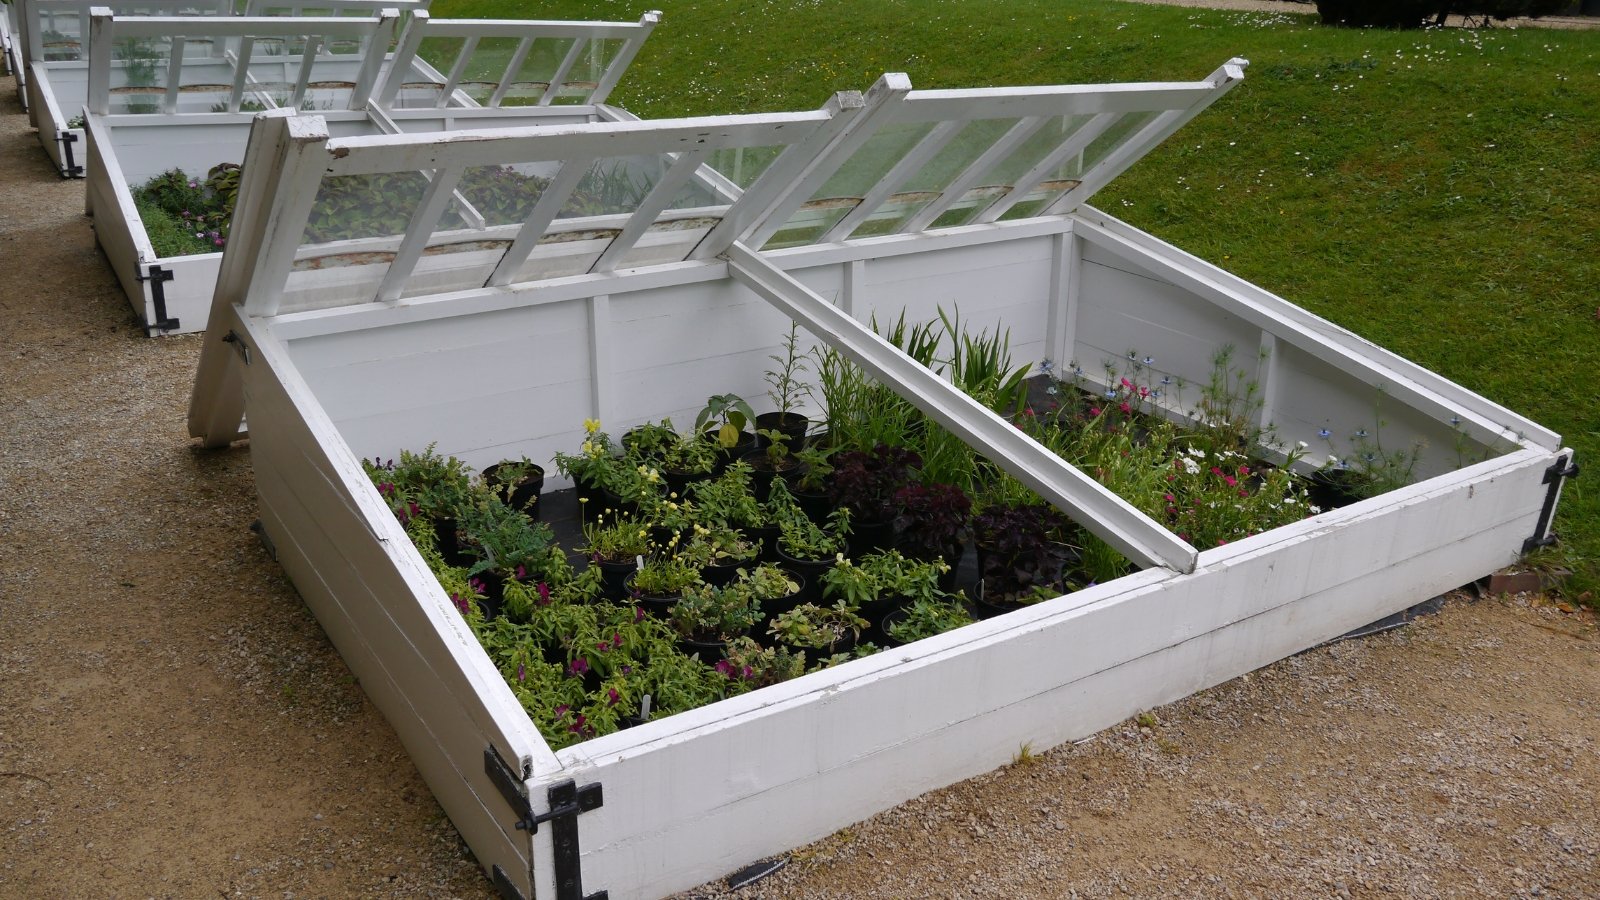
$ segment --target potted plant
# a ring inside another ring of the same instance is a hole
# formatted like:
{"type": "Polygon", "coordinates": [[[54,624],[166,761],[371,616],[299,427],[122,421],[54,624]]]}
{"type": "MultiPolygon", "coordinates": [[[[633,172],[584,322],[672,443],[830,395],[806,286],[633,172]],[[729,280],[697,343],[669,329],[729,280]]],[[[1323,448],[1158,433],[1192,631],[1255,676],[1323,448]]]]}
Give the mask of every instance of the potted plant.
{"type": "Polygon", "coordinates": [[[628,430],[622,435],[621,442],[624,455],[637,462],[659,463],[665,456],[666,448],[678,441],[678,435],[668,418],[659,423],[645,423],[628,430]]]}
{"type": "Polygon", "coordinates": [[[751,601],[760,608],[763,617],[770,618],[788,610],[799,604],[805,587],[804,577],[784,569],[775,564],[766,563],[741,572],[735,584],[750,597],[751,601]]]}
{"type": "Polygon", "coordinates": [[[929,562],[907,558],[898,552],[891,550],[867,555],[858,561],[842,558],[823,574],[822,598],[847,603],[856,608],[871,622],[875,622],[892,610],[919,600],[935,597],[940,593],[940,579],[948,567],[942,560],[929,562]]]}
{"type": "Polygon", "coordinates": [[[805,596],[811,599],[820,598],[823,575],[848,549],[851,515],[846,507],[837,508],[829,516],[826,527],[819,526],[795,507],[794,512],[779,523],[778,555],[780,562],[806,579],[808,583],[805,596]]]}
{"type": "Polygon", "coordinates": [[[961,488],[952,484],[929,484],[911,483],[899,489],[894,496],[896,545],[905,555],[924,560],[943,560],[949,567],[948,576],[953,579],[966,543],[971,537],[971,500],[961,488]]]}
{"type": "Polygon", "coordinates": [[[766,500],[775,476],[792,483],[804,473],[804,463],[788,451],[790,436],[780,431],[767,429],[757,432],[766,439],[764,448],[749,451],[741,459],[750,466],[753,472],[752,486],[757,500],[766,500]]]}
{"type": "Polygon", "coordinates": [[[660,466],[669,494],[686,495],[688,486],[692,483],[709,479],[715,474],[718,458],[717,447],[701,433],[692,432],[687,434],[675,434],[674,439],[663,448],[660,459],[660,466]]]}
{"type": "Polygon", "coordinates": [[[844,451],[833,455],[832,462],[834,469],[829,485],[832,503],[850,510],[855,534],[851,550],[858,555],[891,546],[894,524],[896,491],[911,481],[913,470],[921,466],[921,458],[913,451],[878,443],[872,451],[844,451]]]}
{"type": "Polygon", "coordinates": [[[841,602],[828,608],[812,603],[804,603],[773,618],[768,627],[768,633],[776,643],[805,656],[810,663],[852,650],[867,624],[848,604],[841,602]]]}
{"type": "Polygon", "coordinates": [[[919,599],[909,606],[890,611],[883,619],[881,628],[886,643],[890,646],[900,646],[970,624],[973,620],[966,608],[955,596],[936,596],[919,599]]]}
{"type": "Polygon", "coordinates": [[[734,393],[709,396],[706,404],[696,417],[695,431],[706,433],[729,460],[734,459],[754,445],[754,435],[744,430],[746,425],[754,421],[755,415],[746,401],[734,393]]]}
{"type": "Polygon", "coordinates": [[[746,567],[754,563],[760,555],[760,544],[747,538],[740,531],[720,521],[713,521],[709,527],[698,522],[693,523],[691,536],[680,552],[700,567],[700,578],[707,583],[719,586],[729,583],[746,567]]]}
{"type": "Polygon", "coordinates": [[[492,495],[482,498],[478,504],[462,508],[459,521],[466,548],[478,559],[468,568],[468,576],[481,580],[487,600],[487,612],[490,617],[498,615],[505,581],[510,578],[544,578],[550,568],[561,555],[550,526],[542,522],[533,522],[492,495]]]}
{"type": "Polygon", "coordinates": [[[523,456],[517,459],[506,459],[485,468],[482,472],[483,482],[507,505],[536,519],[540,518],[541,511],[537,505],[543,487],[545,472],[543,467],[523,456]]]}
{"type": "Polygon", "coordinates": [[[814,519],[824,518],[831,507],[828,485],[834,469],[830,459],[831,449],[818,447],[814,443],[796,451],[793,455],[804,465],[790,484],[791,493],[801,508],[814,519]]]}
{"type": "Polygon", "coordinates": [[[779,683],[799,676],[805,672],[805,657],[785,647],[766,648],[749,637],[739,637],[727,642],[724,659],[715,666],[716,673],[724,679],[725,688],[729,694],[741,693],[779,683]]]}
{"type": "Polygon", "coordinates": [[[584,552],[591,566],[601,570],[605,595],[619,599],[626,595],[624,584],[629,574],[641,566],[643,557],[649,555],[653,547],[649,537],[649,523],[630,516],[602,512],[584,524],[582,529],[586,544],[584,552]]]}
{"type": "Polygon", "coordinates": [[[659,553],[644,558],[643,563],[626,577],[625,588],[629,596],[649,613],[659,616],[666,616],[685,590],[700,582],[699,566],[679,554],[659,553]]]}
{"type": "Polygon", "coordinates": [[[785,434],[790,450],[797,451],[804,449],[810,421],[795,410],[800,402],[810,394],[812,387],[801,378],[808,369],[806,355],[798,349],[798,323],[792,323],[783,343],[782,353],[769,356],[778,366],[765,372],[765,380],[769,386],[768,395],[776,407],[774,411],[763,413],[755,418],[759,445],[762,436],[774,431],[785,434]]]}
{"type": "Polygon", "coordinates": [[[983,613],[994,615],[1066,592],[1065,567],[1076,557],[1075,550],[1062,539],[1068,523],[1065,517],[1052,507],[1036,504],[997,504],[989,507],[975,517],[973,523],[980,577],[978,602],[983,613]]]}
{"type": "Polygon", "coordinates": [[[620,452],[614,448],[608,435],[600,429],[600,422],[595,419],[586,419],[584,423],[585,436],[576,455],[559,452],[554,455],[554,461],[558,471],[572,480],[580,503],[591,501],[598,496],[602,482],[607,480],[609,471],[621,465],[620,452]]]}
{"type": "Polygon", "coordinates": [[[722,588],[701,584],[687,587],[671,610],[670,621],[680,638],[679,649],[688,654],[699,655],[702,661],[713,664],[722,658],[727,640],[746,634],[760,616],[759,607],[741,583],[735,582],[722,588]]]}

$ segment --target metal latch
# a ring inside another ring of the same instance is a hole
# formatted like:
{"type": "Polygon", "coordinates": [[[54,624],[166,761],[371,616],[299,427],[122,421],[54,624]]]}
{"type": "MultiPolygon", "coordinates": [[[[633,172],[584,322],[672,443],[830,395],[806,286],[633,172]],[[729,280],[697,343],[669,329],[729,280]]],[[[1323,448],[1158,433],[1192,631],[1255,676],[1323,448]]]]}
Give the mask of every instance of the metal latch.
{"type": "MultiPolygon", "coordinates": [[[[609,900],[608,892],[604,890],[585,895],[582,886],[577,815],[602,807],[603,803],[602,785],[597,782],[578,787],[571,778],[547,786],[548,812],[535,814],[521,779],[491,744],[484,751],[485,772],[517,814],[516,829],[536,834],[541,823],[550,823],[557,900],[609,900]]],[[[517,895],[506,892],[515,889],[502,870],[494,878],[502,896],[509,900],[517,895]]]]}
{"type": "Polygon", "coordinates": [[[137,281],[150,283],[155,318],[145,326],[147,331],[170,331],[179,328],[179,318],[168,317],[163,284],[174,279],[174,272],[159,266],[151,266],[146,274],[134,274],[137,281]]]}
{"type": "Polygon", "coordinates": [[[1534,535],[1527,539],[1522,546],[1522,553],[1527,553],[1537,548],[1554,544],[1557,538],[1549,530],[1560,489],[1564,480],[1577,477],[1580,469],[1571,456],[1564,455],[1557,458],[1551,466],[1546,469],[1541,483],[1548,486],[1544,502],[1537,523],[1534,535]]]}

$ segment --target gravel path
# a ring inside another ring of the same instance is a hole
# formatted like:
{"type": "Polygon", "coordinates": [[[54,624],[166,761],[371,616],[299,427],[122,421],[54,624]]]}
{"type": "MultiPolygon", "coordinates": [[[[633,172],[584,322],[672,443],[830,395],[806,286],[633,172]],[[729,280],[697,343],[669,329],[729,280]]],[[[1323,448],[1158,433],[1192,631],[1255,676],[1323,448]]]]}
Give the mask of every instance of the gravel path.
{"type": "MultiPolygon", "coordinates": [[[[0,79],[0,813],[0,898],[405,896],[489,898],[493,893],[404,753],[285,579],[247,532],[255,508],[247,453],[194,451],[182,424],[198,349],[197,338],[146,339],[138,330],[81,214],[83,184],[55,178],[17,106],[10,79],[0,79]]],[[[1600,778],[1600,640],[1591,619],[1548,606],[1494,601],[1454,604],[1422,627],[1310,652],[1097,736],[906,804],[797,853],[790,867],[738,897],[1137,896],[1600,896],[1595,809],[1600,778]]]]}

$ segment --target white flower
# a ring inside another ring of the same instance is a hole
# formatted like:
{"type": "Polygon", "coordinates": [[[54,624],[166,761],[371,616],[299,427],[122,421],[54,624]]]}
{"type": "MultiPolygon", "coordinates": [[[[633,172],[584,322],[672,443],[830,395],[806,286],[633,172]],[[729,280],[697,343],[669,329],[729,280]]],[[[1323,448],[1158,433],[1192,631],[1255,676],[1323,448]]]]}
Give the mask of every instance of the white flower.
{"type": "Polygon", "coordinates": [[[1187,458],[1182,460],[1186,473],[1192,475],[1197,475],[1200,471],[1199,465],[1192,460],[1187,458]]]}
{"type": "Polygon", "coordinates": [[[1319,506],[1313,505],[1309,505],[1309,510],[1312,515],[1319,514],[1322,510],[1319,506]]]}
{"type": "Polygon", "coordinates": [[[1205,451],[1194,447],[1189,447],[1186,452],[1191,456],[1195,458],[1202,459],[1206,457],[1205,451]]]}
{"type": "Polygon", "coordinates": [[[1303,441],[1297,441],[1296,444],[1297,449],[1302,450],[1308,449],[1308,444],[1303,441]]]}

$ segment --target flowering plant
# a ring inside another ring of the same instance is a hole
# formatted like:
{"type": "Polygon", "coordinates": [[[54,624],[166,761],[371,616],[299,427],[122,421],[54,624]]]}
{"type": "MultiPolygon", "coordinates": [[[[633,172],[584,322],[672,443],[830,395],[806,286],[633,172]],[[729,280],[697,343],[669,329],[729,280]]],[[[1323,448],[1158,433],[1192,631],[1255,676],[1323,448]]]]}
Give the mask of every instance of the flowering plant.
{"type": "Polygon", "coordinates": [[[699,584],[686,588],[671,613],[671,621],[678,634],[686,638],[708,640],[725,640],[743,634],[753,627],[760,616],[760,607],[746,587],[737,582],[722,588],[699,584]]]}
{"type": "Polygon", "coordinates": [[[631,516],[612,514],[600,513],[590,522],[585,523],[582,530],[586,541],[585,553],[591,560],[618,563],[630,561],[641,555],[647,555],[653,550],[648,523],[631,516]]]}
{"type": "Polygon", "coordinates": [[[954,597],[921,597],[904,610],[903,616],[888,627],[889,636],[904,643],[909,643],[972,623],[972,619],[966,608],[954,597]]]}
{"type": "Polygon", "coordinates": [[[802,604],[773,618],[769,624],[768,632],[775,640],[792,647],[819,650],[833,648],[848,638],[854,640],[869,624],[856,613],[851,605],[842,601],[829,608],[810,603],[802,604]]]}

